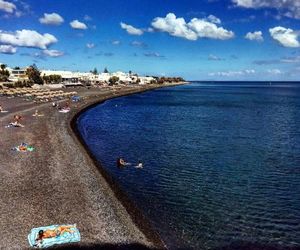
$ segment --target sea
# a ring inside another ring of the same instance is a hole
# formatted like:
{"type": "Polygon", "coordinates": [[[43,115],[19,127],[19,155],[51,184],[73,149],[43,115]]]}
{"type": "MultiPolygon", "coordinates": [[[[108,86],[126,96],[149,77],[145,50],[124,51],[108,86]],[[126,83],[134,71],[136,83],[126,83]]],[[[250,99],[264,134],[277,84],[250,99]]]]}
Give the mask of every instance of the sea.
{"type": "Polygon", "coordinates": [[[81,135],[93,155],[149,220],[169,249],[300,249],[300,83],[276,82],[194,82],[189,84],[173,87],[168,87],[109,100],[91,108],[81,114],[76,122],[81,135]],[[116,166],[116,162],[119,157],[132,164],[121,169],[116,166]],[[144,164],[142,169],[134,168],[140,160],[144,164]]]}

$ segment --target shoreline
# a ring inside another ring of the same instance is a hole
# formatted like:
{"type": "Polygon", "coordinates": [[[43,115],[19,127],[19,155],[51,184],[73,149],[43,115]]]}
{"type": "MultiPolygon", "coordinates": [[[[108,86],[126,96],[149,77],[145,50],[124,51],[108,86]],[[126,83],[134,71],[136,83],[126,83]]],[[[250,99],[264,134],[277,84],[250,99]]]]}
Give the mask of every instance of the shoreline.
{"type": "Polygon", "coordinates": [[[80,140],[80,136],[76,130],[76,118],[84,111],[109,99],[164,87],[168,87],[185,84],[183,83],[150,86],[137,86],[116,90],[101,91],[97,89],[84,89],[78,94],[84,96],[83,102],[72,104],[71,112],[67,114],[62,114],[50,107],[51,103],[45,104],[29,104],[18,98],[11,100],[0,97],[0,103],[11,112],[0,117],[0,132],[1,136],[0,147],[1,158],[0,163],[0,191],[3,195],[0,199],[0,248],[28,248],[27,235],[32,228],[46,225],[57,224],[77,223],[82,236],[81,243],[57,247],[83,248],[100,248],[105,246],[111,249],[121,247],[139,249],[159,249],[167,247],[162,243],[159,235],[153,230],[148,221],[118,186],[118,185],[91,156],[89,151],[80,140]],[[25,117],[24,122],[25,128],[20,128],[5,129],[3,125],[8,124],[13,114],[20,114],[25,117]],[[35,152],[25,153],[17,153],[10,150],[12,146],[17,145],[21,142],[28,142],[36,147],[35,152]],[[45,117],[35,118],[31,116],[35,109],[45,114],[45,117]]]}
{"type": "Polygon", "coordinates": [[[161,249],[167,249],[167,247],[161,238],[158,232],[154,229],[149,220],[143,213],[128,196],[124,190],[122,190],[118,183],[109,172],[105,170],[101,164],[91,152],[88,147],[80,133],[77,125],[77,121],[81,114],[94,107],[100,105],[104,104],[106,101],[117,98],[132,95],[167,87],[174,87],[188,83],[180,83],[178,84],[174,84],[164,85],[160,87],[158,86],[152,88],[139,90],[128,93],[121,93],[116,96],[111,96],[102,100],[98,100],[89,104],[85,106],[79,111],[74,115],[70,121],[70,127],[73,132],[84,149],[111,188],[114,193],[116,197],[125,208],[133,221],[146,237],[153,243],[156,248],[161,249]]]}

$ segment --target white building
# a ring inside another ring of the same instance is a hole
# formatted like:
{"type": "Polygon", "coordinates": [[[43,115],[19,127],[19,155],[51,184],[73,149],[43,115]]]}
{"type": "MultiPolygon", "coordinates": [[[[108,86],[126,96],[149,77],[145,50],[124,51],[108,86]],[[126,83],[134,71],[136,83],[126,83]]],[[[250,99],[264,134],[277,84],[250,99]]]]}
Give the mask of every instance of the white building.
{"type": "Polygon", "coordinates": [[[62,77],[62,81],[66,83],[77,83],[84,78],[85,78],[85,76],[78,72],[66,71],[48,70],[41,70],[41,77],[45,76],[54,75],[60,75],[62,77]]]}
{"type": "MultiPolygon", "coordinates": [[[[119,71],[112,73],[105,73],[95,74],[88,72],[77,72],[62,70],[40,70],[41,74],[41,77],[45,76],[54,75],[60,75],[62,78],[62,83],[65,84],[87,83],[94,84],[105,84],[109,83],[109,79],[113,76],[119,77],[119,83],[131,84],[134,83],[145,84],[149,84],[152,80],[156,80],[152,77],[146,77],[140,76],[133,74],[126,73],[119,71]]],[[[9,80],[14,82],[19,81],[28,80],[26,73],[27,68],[20,69],[16,69],[6,68],[10,73],[9,80]]]]}
{"type": "Polygon", "coordinates": [[[139,77],[140,81],[140,84],[149,84],[152,82],[150,81],[155,81],[155,78],[153,77],[146,76],[148,77],[139,77]]]}
{"type": "Polygon", "coordinates": [[[25,81],[23,80],[27,81],[28,79],[28,75],[27,77],[26,72],[27,68],[19,69],[15,69],[7,68],[7,70],[8,70],[10,74],[9,79],[9,81],[15,82],[20,81],[25,81]]]}

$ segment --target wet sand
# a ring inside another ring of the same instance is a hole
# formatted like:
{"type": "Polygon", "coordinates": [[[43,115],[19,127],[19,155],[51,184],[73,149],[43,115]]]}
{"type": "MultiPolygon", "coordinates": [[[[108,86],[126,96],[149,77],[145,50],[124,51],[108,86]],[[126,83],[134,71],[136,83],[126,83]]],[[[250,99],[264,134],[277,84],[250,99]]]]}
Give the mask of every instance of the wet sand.
{"type": "Polygon", "coordinates": [[[29,248],[27,236],[32,228],[56,224],[77,224],[81,234],[81,242],[71,245],[63,245],[71,249],[77,248],[118,249],[160,249],[164,247],[158,236],[151,228],[143,216],[118,188],[118,186],[89,154],[76,134],[75,119],[77,114],[89,106],[107,99],[160,87],[153,86],[146,86],[124,87],[118,90],[82,89],[74,89],[85,99],[79,103],[71,103],[71,112],[65,114],[52,107],[51,103],[35,104],[25,101],[18,97],[10,99],[6,97],[0,97],[0,104],[10,113],[0,113],[0,249],[24,249],[29,248]],[[19,114],[23,116],[24,128],[7,128],[3,127],[11,121],[14,114],[19,114]],[[32,152],[15,152],[10,149],[18,145],[25,142],[34,146],[36,150],[32,152]],[[36,109],[45,114],[41,117],[33,117],[32,115],[36,109]]]}

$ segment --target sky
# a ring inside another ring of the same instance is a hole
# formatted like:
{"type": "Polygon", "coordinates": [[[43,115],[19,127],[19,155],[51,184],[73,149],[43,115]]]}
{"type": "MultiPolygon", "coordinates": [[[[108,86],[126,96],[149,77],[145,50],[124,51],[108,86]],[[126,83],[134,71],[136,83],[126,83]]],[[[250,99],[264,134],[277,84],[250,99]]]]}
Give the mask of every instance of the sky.
{"type": "Polygon", "coordinates": [[[96,68],[101,72],[106,66],[109,71],[132,71],[142,75],[171,76],[181,76],[188,80],[287,80],[300,80],[300,0],[142,0],[107,0],[0,0],[0,62],[12,67],[24,67],[34,63],[41,69],[88,71],[96,68]]]}

